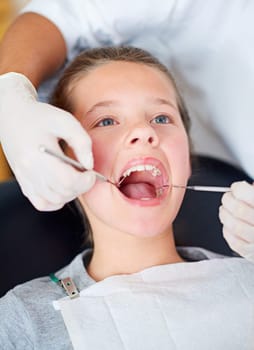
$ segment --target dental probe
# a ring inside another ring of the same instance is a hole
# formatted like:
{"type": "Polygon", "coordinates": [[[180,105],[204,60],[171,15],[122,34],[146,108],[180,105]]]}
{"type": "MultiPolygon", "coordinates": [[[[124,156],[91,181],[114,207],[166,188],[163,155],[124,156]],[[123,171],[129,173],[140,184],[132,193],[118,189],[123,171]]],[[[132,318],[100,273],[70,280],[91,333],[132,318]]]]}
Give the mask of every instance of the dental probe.
{"type": "MultiPolygon", "coordinates": [[[[60,154],[57,153],[49,149],[42,145],[39,148],[40,151],[46,153],[59,159],[65,163],[66,163],[75,167],[82,171],[88,171],[81,163],[67,156],[60,154]]],[[[97,179],[108,182],[113,183],[104,176],[101,174],[93,170],[90,170],[96,175],[97,179]]]]}
{"type": "Polygon", "coordinates": [[[197,185],[191,186],[186,186],[176,185],[172,185],[172,187],[177,188],[181,188],[191,190],[197,191],[214,192],[227,192],[231,191],[230,187],[226,187],[210,186],[195,186],[197,185]]]}

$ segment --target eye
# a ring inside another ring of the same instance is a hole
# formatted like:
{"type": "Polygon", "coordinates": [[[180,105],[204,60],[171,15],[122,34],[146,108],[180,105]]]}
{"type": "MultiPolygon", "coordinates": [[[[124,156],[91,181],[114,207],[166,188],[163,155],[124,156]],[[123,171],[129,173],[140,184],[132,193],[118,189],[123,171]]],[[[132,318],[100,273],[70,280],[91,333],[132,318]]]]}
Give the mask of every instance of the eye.
{"type": "Polygon", "coordinates": [[[98,123],[97,122],[95,126],[99,127],[103,127],[108,126],[115,125],[118,123],[112,118],[109,117],[101,119],[98,123]]]}
{"type": "Polygon", "coordinates": [[[158,124],[167,124],[171,123],[171,120],[169,116],[162,114],[157,116],[153,119],[152,119],[151,123],[158,124]]]}

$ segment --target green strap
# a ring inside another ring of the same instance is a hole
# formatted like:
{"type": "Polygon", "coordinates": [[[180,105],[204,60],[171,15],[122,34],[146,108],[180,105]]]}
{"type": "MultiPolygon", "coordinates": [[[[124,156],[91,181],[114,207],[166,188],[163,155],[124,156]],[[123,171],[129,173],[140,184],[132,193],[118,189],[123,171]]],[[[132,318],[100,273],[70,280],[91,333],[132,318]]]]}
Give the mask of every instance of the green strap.
{"type": "Polygon", "coordinates": [[[55,283],[59,284],[61,281],[56,277],[54,273],[50,273],[49,277],[50,277],[51,280],[55,283]]]}

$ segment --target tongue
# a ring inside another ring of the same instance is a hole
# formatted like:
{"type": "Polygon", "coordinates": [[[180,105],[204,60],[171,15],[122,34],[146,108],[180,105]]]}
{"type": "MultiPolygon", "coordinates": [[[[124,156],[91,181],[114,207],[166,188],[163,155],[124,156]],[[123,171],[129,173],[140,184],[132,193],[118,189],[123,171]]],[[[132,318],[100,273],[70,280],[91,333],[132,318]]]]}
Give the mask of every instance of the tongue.
{"type": "Polygon", "coordinates": [[[143,182],[138,183],[126,184],[121,187],[121,192],[126,196],[132,199],[151,199],[156,197],[155,189],[153,185],[143,182]]]}

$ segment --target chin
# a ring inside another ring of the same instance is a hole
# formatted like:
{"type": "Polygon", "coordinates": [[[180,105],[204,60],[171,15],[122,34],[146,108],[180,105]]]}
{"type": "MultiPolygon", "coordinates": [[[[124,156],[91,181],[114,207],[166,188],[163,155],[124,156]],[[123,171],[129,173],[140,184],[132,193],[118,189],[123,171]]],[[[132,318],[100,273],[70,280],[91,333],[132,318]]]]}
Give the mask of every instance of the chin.
{"type": "Polygon", "coordinates": [[[170,214],[164,215],[164,217],[156,215],[147,216],[150,214],[142,216],[141,214],[137,215],[128,216],[128,219],[124,219],[123,217],[119,224],[114,227],[120,231],[125,232],[133,236],[138,237],[154,237],[162,234],[167,232],[170,233],[172,232],[172,224],[173,220],[170,214]]]}

